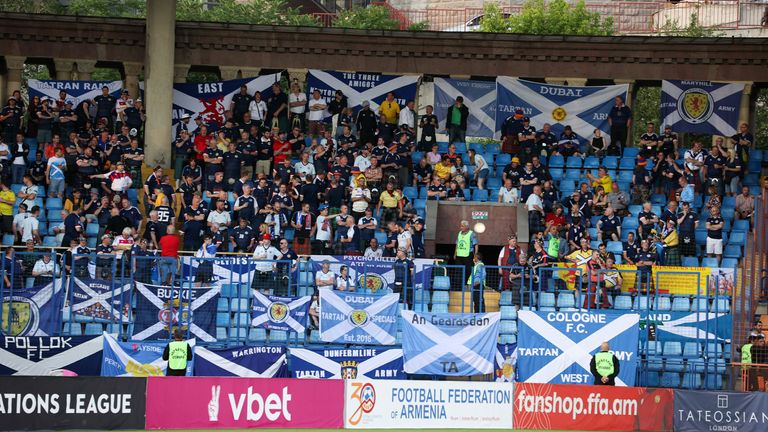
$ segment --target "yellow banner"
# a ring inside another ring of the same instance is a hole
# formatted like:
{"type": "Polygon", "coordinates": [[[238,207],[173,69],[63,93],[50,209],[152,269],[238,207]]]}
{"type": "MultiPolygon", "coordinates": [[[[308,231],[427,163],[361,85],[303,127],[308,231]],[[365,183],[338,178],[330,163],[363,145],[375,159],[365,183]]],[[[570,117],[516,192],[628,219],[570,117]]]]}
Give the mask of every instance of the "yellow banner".
{"type": "Polygon", "coordinates": [[[708,278],[711,274],[711,269],[707,267],[687,267],[665,266],[654,266],[652,269],[652,282],[655,286],[658,283],[657,292],[661,293],[676,294],[701,295],[706,295],[708,278]]]}
{"type": "MultiPolygon", "coordinates": [[[[706,295],[709,276],[713,273],[711,268],[703,267],[652,266],[651,282],[652,291],[663,294],[706,295]]],[[[619,290],[623,293],[635,293],[639,291],[637,269],[636,265],[620,264],[615,266],[620,276],[619,290]]],[[[568,289],[575,290],[579,275],[578,267],[571,263],[557,263],[557,268],[562,266],[563,270],[554,271],[554,276],[564,281],[568,289]]],[[[710,286],[711,294],[716,290],[720,291],[720,295],[730,295],[732,291],[733,278],[720,277],[720,287],[710,286]]],[[[613,273],[608,279],[608,273],[601,271],[601,286],[608,286],[608,281],[617,279],[613,273]]],[[[589,277],[586,273],[581,273],[584,280],[589,277]]],[[[647,290],[646,286],[643,291],[647,290]]]]}

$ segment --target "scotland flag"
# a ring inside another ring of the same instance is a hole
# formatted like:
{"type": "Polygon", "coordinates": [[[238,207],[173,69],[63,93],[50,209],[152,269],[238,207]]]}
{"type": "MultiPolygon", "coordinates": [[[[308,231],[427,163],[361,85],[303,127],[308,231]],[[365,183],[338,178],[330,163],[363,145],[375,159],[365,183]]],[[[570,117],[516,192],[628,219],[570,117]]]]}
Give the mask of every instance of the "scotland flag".
{"type": "Polygon", "coordinates": [[[42,376],[49,375],[53,370],[64,369],[77,373],[82,376],[99,376],[102,362],[103,336],[41,336],[37,337],[4,337],[0,343],[0,375],[35,375],[42,376]]]}
{"type": "Polygon", "coordinates": [[[179,326],[185,333],[188,329],[192,335],[206,342],[215,342],[215,318],[218,300],[221,289],[219,284],[208,287],[194,287],[190,286],[178,287],[152,285],[136,282],[137,296],[136,316],[132,340],[169,339],[172,328],[179,326]]]}
{"type": "Polygon", "coordinates": [[[291,360],[291,373],[293,378],[360,379],[404,379],[402,349],[382,349],[371,347],[369,348],[310,349],[296,348],[290,348],[291,360]]]}
{"type": "Polygon", "coordinates": [[[252,316],[252,326],[257,327],[261,327],[270,330],[293,331],[299,333],[304,333],[306,329],[311,296],[297,297],[284,297],[265,295],[255,290],[251,290],[253,295],[252,316]]]}
{"type": "Polygon", "coordinates": [[[457,96],[462,96],[470,114],[468,119],[466,135],[473,137],[483,137],[492,138],[496,129],[495,125],[496,111],[496,83],[492,81],[460,80],[454,79],[434,78],[434,108],[439,120],[439,129],[445,129],[445,114],[450,106],[454,105],[457,96]]]}
{"type": "MultiPolygon", "coordinates": [[[[104,333],[103,359],[101,367],[101,376],[139,377],[156,376],[165,376],[168,362],[161,357],[168,342],[119,342],[111,335],[104,333]]],[[[188,361],[186,375],[191,377],[193,368],[194,356],[192,361],[188,361]]],[[[194,354],[195,339],[186,340],[192,348],[194,354]]]]}
{"type": "Polygon", "coordinates": [[[640,335],[641,344],[650,337],[650,340],[666,341],[697,342],[704,340],[711,342],[730,343],[733,329],[733,315],[729,313],[683,312],[674,312],[640,311],[640,335]]]}
{"type": "Polygon", "coordinates": [[[260,378],[288,378],[286,348],[274,346],[249,346],[224,349],[209,349],[200,347],[195,350],[195,363],[194,372],[195,376],[230,376],[260,378]]]}
{"type": "MultiPolygon", "coordinates": [[[[405,106],[407,100],[415,99],[417,92],[417,84],[419,77],[414,75],[398,76],[370,73],[341,72],[310,69],[307,80],[308,99],[316,89],[320,91],[322,98],[329,102],[334,98],[336,90],[341,90],[348,99],[348,106],[356,112],[360,109],[362,102],[366,100],[370,101],[370,109],[377,113],[379,105],[386,99],[387,92],[394,92],[396,100],[401,107],[405,106]]],[[[331,117],[327,111],[326,116],[331,117]]]]}
{"type": "Polygon", "coordinates": [[[128,323],[130,318],[131,290],[131,284],[126,284],[122,286],[113,286],[114,280],[86,279],[72,278],[71,294],[68,299],[71,304],[65,311],[71,309],[72,315],[95,319],[100,321],[128,323]]]}
{"type": "Polygon", "coordinates": [[[229,110],[233,95],[239,91],[241,85],[246,85],[251,96],[256,91],[261,92],[263,101],[267,101],[271,93],[271,85],[280,80],[280,72],[257,77],[206,83],[178,83],[173,85],[173,103],[172,126],[174,131],[183,114],[189,114],[192,120],[188,124],[189,131],[193,132],[197,127],[193,119],[200,117],[205,124],[223,125],[225,121],[225,111],[229,110]]]}
{"type": "MultiPolygon", "coordinates": [[[[255,271],[255,264],[247,257],[218,257],[213,260],[213,280],[223,284],[246,284],[250,285],[253,280],[255,271]]],[[[193,281],[201,260],[188,256],[186,257],[181,257],[181,273],[189,278],[193,281]]]]}
{"type": "Polygon", "coordinates": [[[433,375],[458,376],[468,376],[493,373],[496,355],[500,316],[500,313],[470,314],[442,313],[419,313],[412,311],[405,310],[401,311],[403,321],[403,339],[404,369],[406,373],[433,375]]]}
{"type": "Polygon", "coordinates": [[[14,291],[12,295],[3,295],[2,300],[2,308],[0,312],[0,333],[10,336],[46,336],[55,334],[60,330],[61,322],[61,310],[63,298],[62,283],[60,279],[54,279],[52,283],[27,290],[14,291]]]}
{"type": "Polygon", "coordinates": [[[109,89],[109,94],[119,99],[123,85],[122,81],[88,81],[66,80],[41,80],[31,79],[27,81],[30,100],[33,96],[44,97],[48,97],[55,101],[59,99],[59,92],[63,91],[67,93],[66,99],[70,99],[74,101],[75,106],[84,100],[90,100],[102,94],[102,87],[106,85],[109,89]]]}
{"type": "Polygon", "coordinates": [[[335,292],[331,290],[320,290],[320,339],[325,342],[352,344],[392,345],[396,342],[398,304],[399,294],[371,295],[356,293],[335,292]]]}
{"type": "Polygon", "coordinates": [[[544,123],[550,123],[554,134],[559,136],[566,125],[570,125],[579,137],[586,139],[592,136],[595,128],[600,128],[604,136],[609,136],[608,116],[616,96],[621,96],[626,100],[628,85],[594,86],[582,87],[553,85],[531,82],[502,76],[497,78],[497,93],[496,130],[500,131],[505,119],[514,114],[519,107],[530,120],[531,125],[540,130],[544,123]]]}
{"type": "Polygon", "coordinates": [[[677,132],[686,132],[729,136],[736,135],[740,105],[744,84],[737,84],[713,83],[706,81],[671,81],[663,80],[662,85],[661,114],[662,126],[670,126],[677,132]]]}

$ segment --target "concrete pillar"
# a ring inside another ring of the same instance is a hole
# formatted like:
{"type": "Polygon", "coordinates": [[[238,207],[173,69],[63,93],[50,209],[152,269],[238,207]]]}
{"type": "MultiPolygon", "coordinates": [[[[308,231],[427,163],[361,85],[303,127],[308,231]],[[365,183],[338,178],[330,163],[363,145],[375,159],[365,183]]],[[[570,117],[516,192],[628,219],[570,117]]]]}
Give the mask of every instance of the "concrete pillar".
{"type": "Polygon", "coordinates": [[[175,29],[175,16],[176,0],[148,0],[147,5],[146,35],[145,80],[145,103],[147,114],[147,120],[145,128],[145,164],[152,166],[158,165],[167,166],[171,163],[171,155],[172,87],[176,70],[174,65],[175,29]]]}
{"type": "Polygon", "coordinates": [[[565,85],[566,83],[566,78],[552,77],[546,77],[544,81],[548,84],[557,85],[565,85]]]}
{"type": "Polygon", "coordinates": [[[250,68],[242,67],[244,68],[240,68],[241,78],[249,78],[258,77],[260,73],[261,68],[250,68]]]}
{"type": "Polygon", "coordinates": [[[74,60],[66,59],[54,59],[55,75],[56,80],[71,80],[73,75],[74,65],[74,60]]]}
{"type": "Polygon", "coordinates": [[[6,83],[6,94],[4,95],[3,106],[5,106],[6,99],[11,96],[14,91],[21,89],[21,84],[22,72],[26,58],[27,57],[15,56],[5,56],[7,70],[6,83]]]}
{"type": "Polygon", "coordinates": [[[240,69],[236,66],[219,66],[220,74],[222,80],[232,80],[240,78],[240,69]]]}
{"type": "Polygon", "coordinates": [[[187,64],[175,64],[173,67],[173,83],[187,83],[187,78],[191,65],[187,64]]]}
{"type": "Polygon", "coordinates": [[[4,73],[0,73],[0,105],[6,106],[5,105],[7,100],[6,93],[6,74],[4,73]]]}
{"type": "MultiPolygon", "coordinates": [[[[293,83],[293,81],[298,81],[300,89],[305,90],[306,88],[306,84],[308,72],[308,69],[287,69],[290,79],[290,83],[293,83]]],[[[289,90],[290,92],[290,87],[289,90]]]]}
{"type": "Polygon", "coordinates": [[[587,79],[585,78],[566,78],[567,85],[572,86],[584,86],[586,85],[587,79]]]}
{"type": "Polygon", "coordinates": [[[95,69],[96,60],[76,60],[77,69],[76,74],[76,80],[91,80],[91,75],[95,69]]]}
{"type": "Polygon", "coordinates": [[[471,77],[471,75],[457,74],[451,74],[450,77],[451,79],[464,80],[469,80],[471,77]]]}
{"type": "MultiPolygon", "coordinates": [[[[739,118],[739,125],[743,123],[749,123],[751,116],[751,105],[753,86],[754,82],[745,82],[743,91],[740,103],[739,118]]],[[[752,127],[753,132],[755,127],[752,127]]],[[[738,132],[738,126],[737,129],[738,132]]]]}
{"type": "Polygon", "coordinates": [[[139,75],[143,67],[143,63],[133,62],[124,62],[123,65],[125,73],[125,87],[129,92],[131,98],[136,99],[140,97],[139,79],[139,75]]]}

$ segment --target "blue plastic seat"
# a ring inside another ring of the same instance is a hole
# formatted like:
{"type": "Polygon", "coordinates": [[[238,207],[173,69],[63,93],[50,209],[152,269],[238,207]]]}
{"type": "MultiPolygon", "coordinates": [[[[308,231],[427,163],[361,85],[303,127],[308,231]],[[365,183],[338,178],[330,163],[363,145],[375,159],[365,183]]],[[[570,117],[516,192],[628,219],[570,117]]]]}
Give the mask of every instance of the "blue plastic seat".
{"type": "Polygon", "coordinates": [[[513,334],[517,333],[517,330],[516,321],[512,320],[501,320],[500,323],[499,333],[502,334],[513,334]]]}
{"type": "MultiPolygon", "coordinates": [[[[500,307],[500,318],[503,320],[513,320],[517,319],[517,312],[514,306],[511,306],[503,305],[501,306],[500,307]]],[[[511,298],[510,300],[510,305],[511,303],[511,298]]]]}
{"type": "Polygon", "coordinates": [[[685,267],[698,267],[699,263],[698,258],[694,257],[682,257],[681,262],[682,266],[685,267]]]}
{"type": "Polygon", "coordinates": [[[557,306],[560,308],[570,308],[575,307],[575,299],[573,293],[569,291],[570,292],[561,292],[557,294],[557,306]]]}
{"type": "Polygon", "coordinates": [[[49,197],[48,199],[47,197],[45,204],[45,208],[48,210],[58,210],[60,211],[63,207],[63,203],[61,198],[55,197],[49,197]]]}
{"type": "Polygon", "coordinates": [[[248,334],[248,342],[263,342],[267,340],[267,333],[265,329],[261,328],[251,328],[248,334]]]}
{"type": "Polygon", "coordinates": [[[637,156],[639,154],[639,150],[641,150],[637,147],[625,147],[623,151],[623,157],[626,158],[630,158],[634,160],[637,156]]]}
{"type": "Polygon", "coordinates": [[[706,257],[702,259],[702,266],[705,267],[715,268],[719,267],[718,261],[717,258],[706,257]]]}
{"type": "Polygon", "coordinates": [[[232,299],[231,304],[231,311],[234,312],[244,312],[249,311],[248,299],[232,299]]]}
{"type": "Polygon", "coordinates": [[[618,295],[614,300],[614,308],[620,310],[628,310],[632,309],[632,298],[627,295],[618,295]]]}
{"type": "Polygon", "coordinates": [[[446,306],[449,302],[449,293],[446,291],[436,291],[432,293],[432,304],[446,304],[446,306]]]}
{"type": "Polygon", "coordinates": [[[502,167],[502,168],[509,164],[511,161],[511,155],[507,153],[501,153],[496,155],[495,163],[497,167],[502,167]]]}
{"type": "Polygon", "coordinates": [[[499,343],[502,344],[515,344],[517,341],[516,335],[510,334],[500,334],[499,339],[499,343]]]}
{"type": "Polygon", "coordinates": [[[223,327],[227,327],[230,325],[231,317],[229,313],[225,312],[217,312],[216,317],[216,325],[219,326],[223,327]]]}
{"type": "Polygon", "coordinates": [[[584,168],[587,169],[596,169],[599,167],[600,163],[598,158],[594,156],[588,156],[584,161],[584,168]]]}
{"type": "Polygon", "coordinates": [[[557,182],[563,179],[564,177],[564,173],[563,169],[559,168],[551,168],[549,171],[551,177],[553,181],[557,182]]]}
{"type": "Polygon", "coordinates": [[[699,312],[703,313],[709,311],[709,299],[705,297],[695,297],[691,306],[691,312],[699,312]]]}
{"type": "Polygon", "coordinates": [[[661,311],[667,311],[671,310],[671,298],[668,296],[656,296],[654,303],[654,310],[661,311]]]}
{"type": "Polygon", "coordinates": [[[85,325],[85,330],[84,335],[88,336],[92,336],[101,335],[103,332],[103,328],[102,324],[98,323],[88,323],[86,324],[85,325]]]}
{"type": "Polygon", "coordinates": [[[432,284],[432,288],[435,290],[449,290],[450,288],[450,278],[447,276],[435,276],[432,284]]]}
{"type": "Polygon", "coordinates": [[[553,293],[543,292],[539,294],[539,300],[538,305],[541,307],[554,307],[555,305],[555,294],[553,293]]]}
{"type": "Polygon", "coordinates": [[[576,168],[581,169],[583,161],[581,158],[577,157],[568,157],[566,161],[566,168],[576,168]]]}
{"type": "Polygon", "coordinates": [[[690,302],[689,298],[685,297],[676,297],[673,299],[671,311],[686,312],[690,311],[691,307],[690,306],[690,302]]]}
{"type": "Polygon", "coordinates": [[[2,238],[3,244],[4,245],[13,245],[15,242],[15,238],[13,234],[4,234],[2,238]]]}
{"type": "Polygon", "coordinates": [[[433,313],[447,313],[449,312],[448,308],[448,304],[433,304],[430,311],[433,313]]]}
{"type": "Polygon", "coordinates": [[[731,234],[734,234],[736,232],[743,232],[745,233],[749,231],[749,221],[744,219],[740,219],[738,220],[734,220],[732,224],[731,234]]]}
{"type": "Polygon", "coordinates": [[[559,155],[554,155],[550,157],[549,162],[549,167],[552,168],[560,168],[564,167],[565,163],[563,156],[559,155]]]}
{"type": "Polygon", "coordinates": [[[682,384],[682,388],[697,390],[702,387],[702,379],[701,374],[697,373],[685,373],[683,377],[682,384]]]}
{"type": "Polygon", "coordinates": [[[747,241],[747,237],[745,232],[740,230],[734,231],[732,230],[728,238],[728,245],[737,245],[740,249],[746,247],[747,241]]]}
{"type": "Polygon", "coordinates": [[[686,357],[696,358],[702,356],[702,349],[701,345],[697,342],[685,342],[683,352],[683,356],[686,357]]]}
{"type": "Polygon", "coordinates": [[[286,342],[288,338],[288,336],[287,332],[278,330],[271,330],[269,333],[269,340],[271,343],[280,342],[286,342]]]}
{"type": "Polygon", "coordinates": [[[663,372],[660,379],[660,386],[668,388],[680,388],[680,374],[677,372],[663,372]]]}
{"type": "Polygon", "coordinates": [[[608,241],[607,244],[606,248],[607,252],[620,255],[623,253],[623,246],[622,242],[618,241],[608,241]]]}
{"type": "Polygon", "coordinates": [[[487,202],[489,199],[489,193],[487,189],[481,190],[477,189],[479,190],[476,190],[473,197],[473,201],[487,202]]]}
{"type": "Polygon", "coordinates": [[[502,293],[501,291],[500,299],[499,303],[502,308],[505,306],[511,306],[512,304],[512,295],[511,291],[503,291],[502,293]]]}
{"type": "Polygon", "coordinates": [[[568,168],[567,170],[566,168],[564,179],[568,180],[572,180],[576,182],[578,182],[581,178],[581,173],[578,169],[572,168],[568,168]]]}
{"type": "Polygon", "coordinates": [[[229,329],[229,334],[228,338],[230,339],[241,340],[245,340],[247,337],[247,328],[239,327],[233,327],[229,329]]]}
{"type": "Polygon", "coordinates": [[[418,190],[416,187],[412,186],[407,186],[403,188],[403,194],[407,197],[412,200],[415,200],[418,196],[418,190]]]}
{"type": "Polygon", "coordinates": [[[619,162],[619,169],[624,171],[628,171],[630,172],[634,170],[636,163],[636,159],[634,158],[622,157],[619,162]]]}
{"type": "Polygon", "coordinates": [[[603,160],[602,164],[609,170],[614,170],[614,171],[618,168],[619,158],[616,156],[606,156],[603,160]]]}
{"type": "Polygon", "coordinates": [[[726,298],[718,297],[713,302],[711,306],[711,311],[720,313],[725,312],[730,312],[730,299],[726,298]]]}
{"type": "Polygon", "coordinates": [[[681,342],[675,341],[668,341],[663,343],[663,352],[664,356],[682,356],[682,346],[681,342]]]}

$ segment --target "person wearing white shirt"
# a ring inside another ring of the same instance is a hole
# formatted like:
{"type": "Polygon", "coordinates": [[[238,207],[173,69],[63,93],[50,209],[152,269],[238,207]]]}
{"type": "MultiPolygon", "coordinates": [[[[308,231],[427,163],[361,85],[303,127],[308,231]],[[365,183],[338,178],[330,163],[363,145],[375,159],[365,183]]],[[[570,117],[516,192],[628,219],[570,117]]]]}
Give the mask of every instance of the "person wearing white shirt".
{"type": "Polygon", "coordinates": [[[263,293],[267,293],[273,288],[274,276],[273,272],[275,268],[274,261],[281,256],[280,252],[271,245],[271,237],[268,233],[261,236],[260,243],[255,247],[252,258],[257,261],[255,264],[255,272],[252,285],[253,289],[259,290],[263,293]]]}
{"type": "Polygon", "coordinates": [[[308,133],[312,136],[318,136],[323,129],[322,124],[327,108],[327,104],[325,100],[321,98],[321,94],[319,90],[315,89],[312,94],[312,98],[308,101],[309,112],[307,116],[309,124],[308,125],[308,133]]]}
{"type": "Polygon", "coordinates": [[[290,120],[293,127],[298,127],[302,130],[304,130],[304,118],[307,105],[307,99],[305,94],[300,90],[298,81],[294,81],[291,86],[291,91],[288,96],[289,100],[289,107],[290,120]]]}
{"type": "Polygon", "coordinates": [[[36,261],[32,271],[32,275],[35,279],[35,286],[46,285],[53,280],[55,268],[55,262],[51,258],[51,254],[45,253],[42,258],[36,261]]]}
{"type": "Polygon", "coordinates": [[[366,248],[364,253],[364,257],[369,258],[383,258],[383,248],[380,247],[377,240],[374,238],[370,240],[370,246],[366,248]]]}
{"type": "Polygon", "coordinates": [[[301,160],[294,165],[294,169],[297,175],[299,175],[303,182],[308,174],[314,176],[316,175],[314,164],[309,161],[309,153],[304,151],[301,155],[301,160]]]}
{"type": "Polygon", "coordinates": [[[399,232],[397,236],[397,245],[398,249],[402,249],[406,251],[406,255],[412,256],[412,236],[410,230],[410,222],[406,220],[406,227],[404,228],[398,225],[399,232]]]}
{"type": "Polygon", "coordinates": [[[315,279],[315,284],[318,290],[324,289],[328,289],[333,290],[336,284],[336,277],[334,273],[330,271],[330,264],[328,260],[324,260],[321,265],[321,269],[316,272],[315,279]]]}
{"type": "Polygon", "coordinates": [[[224,210],[225,201],[219,199],[216,203],[216,209],[210,212],[207,218],[207,224],[210,228],[213,224],[218,224],[221,233],[223,238],[224,252],[229,242],[229,228],[232,222],[230,212],[224,210]]]}
{"type": "Polygon", "coordinates": [[[408,100],[405,108],[400,111],[398,122],[398,126],[407,125],[409,130],[413,133],[415,129],[415,123],[414,100],[408,100]]]}
{"type": "Polygon", "coordinates": [[[29,217],[31,213],[27,211],[28,208],[26,204],[23,203],[19,205],[17,212],[13,217],[12,227],[12,231],[17,241],[20,237],[21,233],[21,225],[23,221],[29,217]]]}
{"type": "Polygon", "coordinates": [[[520,199],[519,190],[512,186],[512,180],[508,178],[505,180],[505,184],[500,188],[498,198],[498,203],[519,203],[520,199]]]}
{"type": "Polygon", "coordinates": [[[526,206],[528,211],[530,242],[532,243],[535,239],[537,233],[545,230],[545,227],[543,223],[545,213],[543,209],[542,191],[540,185],[535,185],[532,193],[528,197],[526,201],[526,206]]]}
{"type": "Polygon", "coordinates": [[[37,206],[33,206],[32,209],[31,214],[21,222],[20,227],[21,241],[25,243],[30,240],[32,240],[36,243],[40,243],[39,224],[38,217],[40,213],[40,208],[37,206]]]}
{"type": "Polygon", "coordinates": [[[257,91],[254,95],[252,100],[249,104],[249,111],[251,115],[251,120],[259,124],[263,124],[267,111],[267,107],[266,102],[261,99],[261,93],[257,91]]]}
{"type": "Polygon", "coordinates": [[[369,202],[371,201],[371,193],[369,189],[357,186],[352,189],[350,195],[350,199],[352,203],[352,212],[356,219],[363,217],[366,210],[369,206],[369,202]]]}
{"type": "Polygon", "coordinates": [[[469,149],[469,165],[474,165],[473,179],[476,181],[478,188],[482,190],[485,189],[485,182],[489,174],[489,166],[483,156],[477,153],[475,149],[469,149]]]}
{"type": "Polygon", "coordinates": [[[369,150],[367,146],[362,148],[361,153],[357,155],[354,161],[354,165],[352,166],[358,167],[360,171],[364,173],[371,165],[370,158],[370,154],[369,150]]]}

